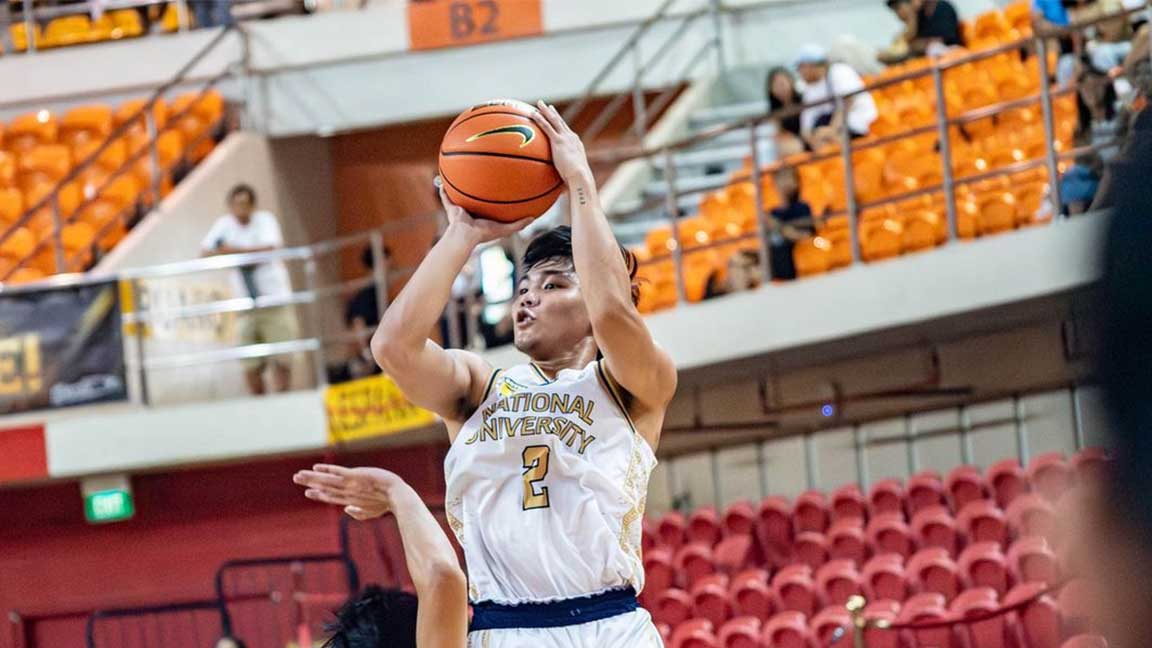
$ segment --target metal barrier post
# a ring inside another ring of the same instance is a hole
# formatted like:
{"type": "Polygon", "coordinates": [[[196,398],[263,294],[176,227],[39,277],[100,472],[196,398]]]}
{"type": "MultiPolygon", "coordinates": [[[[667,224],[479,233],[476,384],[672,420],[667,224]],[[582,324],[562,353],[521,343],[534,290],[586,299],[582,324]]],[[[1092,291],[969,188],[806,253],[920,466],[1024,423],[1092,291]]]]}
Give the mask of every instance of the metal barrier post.
{"type": "Polygon", "coordinates": [[[916,444],[916,433],[915,424],[910,413],[904,414],[904,430],[906,438],[906,442],[907,462],[910,475],[915,474],[919,469],[919,461],[916,444]]]}
{"type": "Polygon", "coordinates": [[[52,236],[55,269],[57,273],[63,273],[67,271],[67,265],[64,256],[64,250],[62,242],[62,228],[63,224],[60,212],[59,193],[55,191],[52,195],[51,203],[53,227],[52,236]]]}
{"type": "Polygon", "coordinates": [[[634,116],[633,125],[634,133],[638,141],[642,143],[648,127],[647,122],[646,102],[642,85],[643,67],[642,57],[638,42],[632,45],[634,72],[632,94],[632,100],[634,116]]]}
{"type": "Polygon", "coordinates": [[[136,344],[136,356],[141,404],[148,405],[150,401],[147,376],[145,342],[146,336],[146,328],[149,324],[144,315],[149,306],[142,298],[142,292],[139,279],[127,279],[136,318],[135,332],[136,344]]]}
{"type": "Polygon", "coordinates": [[[937,122],[941,161],[943,166],[942,172],[949,242],[954,242],[959,238],[958,223],[955,194],[955,184],[948,112],[942,68],[938,63],[932,66],[932,74],[935,90],[937,109],[937,122]]]}
{"type": "Polygon", "coordinates": [[[859,215],[855,189],[852,154],[852,136],[847,121],[846,103],[843,97],[836,96],[835,107],[837,113],[843,116],[841,127],[841,149],[844,172],[852,260],[852,264],[859,264],[862,259],[859,229],[859,215]]]}
{"type": "Polygon", "coordinates": [[[1048,64],[1048,46],[1045,38],[1038,35],[1036,39],[1036,48],[1039,70],[1041,78],[1040,96],[1045,137],[1046,163],[1049,179],[1049,196],[1052,204],[1053,214],[1053,221],[1058,220],[1061,212],[1061,203],[1059,193],[1059,174],[1057,153],[1055,149],[1056,137],[1054,119],[1054,109],[1051,91],[1050,72],[1048,64]]]}
{"type": "MultiPolygon", "coordinates": [[[[749,138],[752,158],[751,181],[753,185],[754,207],[756,231],[761,253],[761,270],[763,274],[765,285],[771,281],[771,250],[769,230],[766,226],[766,218],[763,206],[763,195],[761,162],[758,143],[757,128],[758,124],[754,123],[749,126],[749,138]]],[[[773,219],[773,232],[776,225],[773,219]]]]}
{"type": "Polygon", "coordinates": [[[726,70],[726,59],[723,47],[723,34],[722,11],[721,0],[710,0],[708,9],[713,22],[713,46],[716,52],[718,73],[722,75],[726,70]]]}
{"type": "Polygon", "coordinates": [[[867,441],[866,434],[863,428],[860,424],[853,425],[853,432],[855,455],[855,460],[857,472],[857,480],[862,490],[866,490],[869,486],[870,478],[868,467],[866,451],[867,451],[867,441]]]}
{"type": "Polygon", "coordinates": [[[673,153],[671,149],[665,149],[665,175],[667,183],[666,206],[669,219],[673,244],[671,250],[675,273],[678,302],[683,303],[687,301],[684,272],[684,261],[678,226],[678,221],[680,214],[677,194],[675,184],[677,175],[673,153]]]}
{"type": "Polygon", "coordinates": [[[315,350],[313,359],[316,384],[319,388],[328,384],[327,375],[327,369],[324,350],[323,317],[319,305],[318,290],[317,265],[314,257],[309,257],[305,263],[305,274],[306,288],[311,295],[308,306],[315,330],[315,338],[318,343],[315,350]]]}
{"type": "Polygon", "coordinates": [[[32,10],[32,4],[33,0],[23,0],[22,4],[23,20],[25,30],[26,44],[26,51],[34,54],[37,50],[37,45],[35,35],[35,29],[36,25],[32,10]]]}
{"type": "Polygon", "coordinates": [[[812,432],[806,432],[803,437],[804,454],[807,483],[808,490],[817,488],[819,483],[818,468],[816,461],[815,450],[815,444],[812,432]]]}
{"type": "Polygon", "coordinates": [[[1086,443],[1082,415],[1082,410],[1080,402],[1080,397],[1078,385],[1074,383],[1070,387],[1069,392],[1072,410],[1074,434],[1076,449],[1079,450],[1085,447],[1086,443]]]}
{"type": "Polygon", "coordinates": [[[973,449],[970,436],[971,430],[971,426],[969,414],[966,406],[960,405],[958,409],[962,463],[968,465],[973,464],[973,449]]]}
{"type": "Polygon", "coordinates": [[[150,180],[152,192],[152,203],[154,208],[159,206],[162,180],[157,144],[158,136],[158,126],[156,122],[154,110],[150,106],[145,112],[146,133],[149,140],[149,161],[151,168],[150,180]]]}
{"type": "MultiPolygon", "coordinates": [[[[176,11],[178,30],[181,32],[186,32],[189,30],[190,22],[188,10],[187,0],[176,0],[176,11]]],[[[195,0],[193,1],[210,2],[213,0],[195,0]]]]}
{"type": "Polygon", "coordinates": [[[377,317],[382,320],[388,306],[389,295],[388,274],[388,261],[385,255],[382,232],[375,230],[370,235],[370,243],[372,258],[372,266],[377,304],[377,317]]]}
{"type": "Polygon", "coordinates": [[[1021,465],[1026,465],[1030,455],[1028,440],[1024,422],[1025,410],[1022,399],[1019,394],[1015,394],[1012,399],[1013,407],[1014,428],[1018,452],[1018,457],[1021,465]]]}

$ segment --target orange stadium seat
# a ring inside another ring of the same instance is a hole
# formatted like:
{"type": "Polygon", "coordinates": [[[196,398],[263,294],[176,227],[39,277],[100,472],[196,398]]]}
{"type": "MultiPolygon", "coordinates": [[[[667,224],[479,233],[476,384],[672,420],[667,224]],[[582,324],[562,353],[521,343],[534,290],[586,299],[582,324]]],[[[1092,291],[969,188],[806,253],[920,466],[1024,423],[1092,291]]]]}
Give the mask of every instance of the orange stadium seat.
{"type": "Polygon", "coordinates": [[[0,231],[4,230],[2,226],[16,222],[23,213],[24,209],[23,195],[20,190],[10,186],[0,189],[0,231]]]}
{"type": "Polygon", "coordinates": [[[74,108],[65,113],[59,120],[59,141],[70,146],[75,146],[81,142],[96,141],[101,141],[107,138],[113,127],[113,116],[112,109],[105,105],[91,105],[74,108]]]}
{"type": "MultiPolygon", "coordinates": [[[[147,102],[144,98],[124,101],[114,112],[114,122],[117,127],[130,121],[130,133],[139,133],[146,134],[146,117],[142,112],[147,102]]],[[[168,104],[163,98],[159,98],[153,103],[151,111],[159,133],[167,124],[168,110],[168,104]]]]}
{"type": "MultiPolygon", "coordinates": [[[[28,47],[28,36],[25,24],[21,22],[9,26],[9,32],[13,42],[14,50],[18,52],[26,51],[28,47]]],[[[34,25],[33,32],[33,40],[37,48],[43,47],[43,36],[41,27],[38,25],[34,25]]]]}
{"type": "Polygon", "coordinates": [[[95,39],[92,33],[92,23],[87,15],[70,15],[50,20],[44,30],[44,47],[59,47],[91,42],[95,39]]]}
{"type": "Polygon", "coordinates": [[[14,186],[16,182],[17,156],[5,151],[0,151],[0,187],[10,187],[14,186]]]}
{"type": "Polygon", "coordinates": [[[27,188],[37,184],[58,182],[64,178],[72,168],[72,161],[71,152],[68,147],[60,144],[48,144],[34,147],[25,151],[19,156],[18,169],[18,179],[20,186],[27,188]]]}
{"type": "Polygon", "coordinates": [[[15,152],[22,152],[39,145],[53,144],[57,141],[58,125],[55,117],[48,110],[42,110],[18,116],[10,120],[5,136],[4,144],[7,150],[15,152]]]}
{"type": "Polygon", "coordinates": [[[111,32],[110,37],[114,39],[137,37],[144,33],[144,28],[139,13],[132,9],[123,9],[109,12],[107,16],[112,20],[114,27],[111,32]]]}

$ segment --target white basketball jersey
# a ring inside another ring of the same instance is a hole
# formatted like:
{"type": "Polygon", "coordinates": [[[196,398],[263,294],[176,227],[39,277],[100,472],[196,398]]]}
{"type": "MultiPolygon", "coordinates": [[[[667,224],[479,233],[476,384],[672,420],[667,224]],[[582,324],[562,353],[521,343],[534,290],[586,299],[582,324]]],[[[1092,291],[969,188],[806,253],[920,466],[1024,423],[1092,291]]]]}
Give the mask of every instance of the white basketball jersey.
{"type": "Polygon", "coordinates": [[[465,552],[471,600],[508,604],[551,601],[581,597],[629,586],[642,590],[644,574],[641,556],[641,526],[649,476],[657,461],[651,448],[635,430],[621,402],[619,388],[597,361],[580,370],[566,369],[551,381],[532,363],[494,372],[480,407],[463,425],[445,459],[447,519],[465,552]]]}

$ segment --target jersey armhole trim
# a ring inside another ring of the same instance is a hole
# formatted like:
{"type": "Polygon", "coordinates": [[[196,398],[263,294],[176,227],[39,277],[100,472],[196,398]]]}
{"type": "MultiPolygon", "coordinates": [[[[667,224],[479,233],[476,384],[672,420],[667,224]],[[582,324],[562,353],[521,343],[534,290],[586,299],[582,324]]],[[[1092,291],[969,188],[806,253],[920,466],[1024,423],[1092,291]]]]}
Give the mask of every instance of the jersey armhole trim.
{"type": "Polygon", "coordinates": [[[485,402],[488,398],[495,384],[495,382],[502,370],[499,368],[494,368],[487,382],[482,396],[479,403],[485,402]]]}
{"type": "Polygon", "coordinates": [[[620,410],[635,435],[639,433],[633,421],[621,395],[618,387],[608,371],[603,365],[603,361],[601,360],[596,362],[596,367],[597,375],[605,389],[620,410]]]}

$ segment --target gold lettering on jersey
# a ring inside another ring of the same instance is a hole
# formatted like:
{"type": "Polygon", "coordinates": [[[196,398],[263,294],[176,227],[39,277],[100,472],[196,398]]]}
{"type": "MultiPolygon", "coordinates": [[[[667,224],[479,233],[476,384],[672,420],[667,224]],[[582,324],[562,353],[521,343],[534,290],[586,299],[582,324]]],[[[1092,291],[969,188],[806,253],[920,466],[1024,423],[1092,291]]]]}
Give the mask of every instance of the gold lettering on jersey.
{"type": "Polygon", "coordinates": [[[573,448],[582,455],[596,438],[585,429],[594,424],[593,414],[595,402],[577,394],[507,391],[502,384],[499,398],[481,412],[481,426],[465,441],[466,445],[509,438],[549,434],[556,437],[569,448],[573,448]]]}

